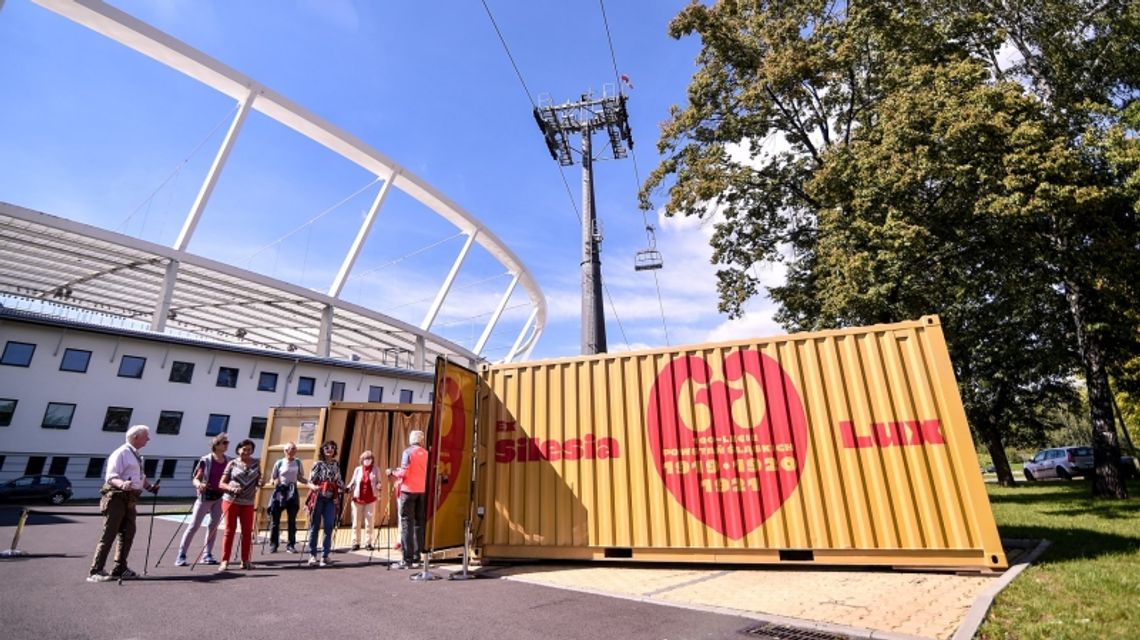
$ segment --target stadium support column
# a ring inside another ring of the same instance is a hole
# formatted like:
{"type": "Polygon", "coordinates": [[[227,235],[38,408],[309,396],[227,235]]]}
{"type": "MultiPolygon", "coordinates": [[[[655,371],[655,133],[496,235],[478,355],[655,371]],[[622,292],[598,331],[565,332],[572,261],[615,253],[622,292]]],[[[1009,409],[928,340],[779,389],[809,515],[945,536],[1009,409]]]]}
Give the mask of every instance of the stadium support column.
{"type": "Polygon", "coordinates": [[[327,305],[322,309],[321,320],[316,348],[316,354],[323,357],[330,357],[333,326],[333,319],[334,309],[332,305],[327,305]]]}
{"type": "Polygon", "coordinates": [[[152,320],[150,328],[153,331],[160,332],[164,331],[167,319],[170,313],[170,309],[173,296],[173,292],[179,266],[179,261],[172,259],[168,263],[166,269],[163,286],[159,299],[152,316],[152,320]]]}
{"type": "MultiPolygon", "coordinates": [[[[256,98],[260,91],[259,87],[252,87],[241,103],[228,131],[202,184],[173,247],[177,251],[185,251],[240,132],[256,98]]],[[[159,294],[152,317],[151,329],[155,331],[164,331],[169,314],[179,266],[178,260],[171,260],[167,266],[163,289],[159,294]]]]}

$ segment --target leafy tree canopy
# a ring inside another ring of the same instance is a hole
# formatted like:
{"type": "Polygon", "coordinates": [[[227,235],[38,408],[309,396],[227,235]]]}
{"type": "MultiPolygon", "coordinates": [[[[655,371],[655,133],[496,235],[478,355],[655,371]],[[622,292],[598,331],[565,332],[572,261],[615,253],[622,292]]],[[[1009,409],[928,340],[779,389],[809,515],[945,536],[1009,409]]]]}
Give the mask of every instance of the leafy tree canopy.
{"type": "Polygon", "coordinates": [[[698,35],[703,44],[685,108],[673,108],[658,145],[665,159],[650,175],[642,195],[646,207],[653,190],[667,186],[667,214],[721,215],[712,240],[722,311],[739,316],[745,301],[760,292],[750,267],[761,260],[788,263],[788,280],[768,293],[780,304],[779,321],[790,329],[807,329],[898,320],[936,311],[942,315],[970,419],[993,452],[1013,429],[1045,430],[1050,413],[1075,401],[1070,376],[1078,368],[1086,377],[1098,468],[1106,467],[1097,493],[1121,496],[1122,490],[1105,463],[1116,447],[1106,373],[1136,362],[1140,263],[1140,168],[1136,136],[1140,13],[1130,2],[986,1],[847,3],[805,0],[771,3],[737,0],[687,6],[670,24],[673,37],[698,35]],[[1017,63],[1001,62],[1011,50],[1020,54],[1017,63]]]}

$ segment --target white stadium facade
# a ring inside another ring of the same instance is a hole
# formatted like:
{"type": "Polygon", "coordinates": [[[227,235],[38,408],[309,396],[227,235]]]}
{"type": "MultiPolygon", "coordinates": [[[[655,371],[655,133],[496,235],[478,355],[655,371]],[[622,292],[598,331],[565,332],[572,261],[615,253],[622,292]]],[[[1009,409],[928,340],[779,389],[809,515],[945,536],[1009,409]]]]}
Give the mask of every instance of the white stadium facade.
{"type": "Polygon", "coordinates": [[[79,498],[96,496],[107,454],[121,443],[128,425],[149,424],[153,438],[145,450],[149,474],[162,478],[165,495],[190,495],[189,473],[194,460],[208,451],[208,437],[226,430],[235,441],[248,437],[260,446],[270,407],[323,406],[332,401],[404,403],[430,402],[433,363],[440,356],[473,368],[486,359],[484,348],[518,288],[530,309],[502,361],[528,357],[546,321],[546,301],[534,278],[513,252],[471,214],[401,165],[341,129],[209,56],[104,3],[92,0],[34,0],[38,5],[155,60],[236,101],[236,113],[171,247],[4,202],[0,199],[0,481],[43,472],[69,477],[79,498]],[[256,111],[375,175],[382,185],[327,291],[314,290],[186,251],[248,116],[256,111]],[[423,318],[399,319],[342,298],[344,287],[392,189],[403,192],[465,237],[423,318]],[[467,260],[475,248],[488,254],[509,274],[509,282],[478,338],[465,345],[442,337],[431,329],[467,260]]]}

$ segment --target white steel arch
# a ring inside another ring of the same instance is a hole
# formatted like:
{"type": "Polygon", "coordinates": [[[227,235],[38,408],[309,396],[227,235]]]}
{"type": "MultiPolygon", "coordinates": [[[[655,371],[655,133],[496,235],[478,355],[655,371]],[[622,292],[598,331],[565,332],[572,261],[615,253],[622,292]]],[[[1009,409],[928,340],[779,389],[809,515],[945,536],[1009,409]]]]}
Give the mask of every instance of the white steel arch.
{"type": "MultiPolygon", "coordinates": [[[[476,218],[448,197],[392,159],[335,125],[223,63],[132,16],[99,0],[32,0],[37,4],[155,60],[237,101],[240,108],[206,178],[174,248],[180,252],[184,249],[207,202],[210,191],[249,110],[255,110],[307,137],[385,181],[374,208],[378,210],[391,186],[399,189],[453,225],[480,245],[510,273],[515,284],[521,284],[531,303],[533,317],[521,328],[511,355],[529,351],[540,337],[546,321],[546,300],[534,277],[514,252],[476,218]]],[[[367,223],[346,256],[341,272],[330,286],[328,297],[334,301],[327,311],[330,319],[335,308],[345,304],[339,299],[340,289],[369,230],[367,223]]],[[[432,316],[446,295],[456,272],[466,258],[469,245],[465,246],[456,259],[456,264],[440,289],[432,316]]],[[[165,322],[162,303],[171,297],[169,287],[156,299],[155,329],[161,329],[165,322]]],[[[176,286],[177,260],[168,264],[167,287],[176,286]]],[[[484,333],[488,336],[501,315],[501,310],[494,314],[484,333]]],[[[426,320],[423,327],[414,328],[426,335],[432,320],[426,320]]],[[[474,351],[475,357],[486,343],[484,338],[474,351]]],[[[329,320],[322,323],[322,334],[330,329],[329,320]]]]}

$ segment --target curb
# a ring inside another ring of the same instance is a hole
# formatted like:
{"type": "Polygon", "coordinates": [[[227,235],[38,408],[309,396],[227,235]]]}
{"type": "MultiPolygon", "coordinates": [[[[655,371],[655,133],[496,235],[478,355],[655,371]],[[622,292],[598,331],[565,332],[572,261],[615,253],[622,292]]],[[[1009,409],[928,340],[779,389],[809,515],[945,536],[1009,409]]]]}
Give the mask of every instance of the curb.
{"type": "Polygon", "coordinates": [[[986,588],[971,607],[966,616],[953,636],[951,640],[969,640],[974,637],[998,594],[1026,569],[1051,546],[1051,541],[1043,539],[1019,562],[1015,566],[1008,570],[993,584],[986,588]]]}

